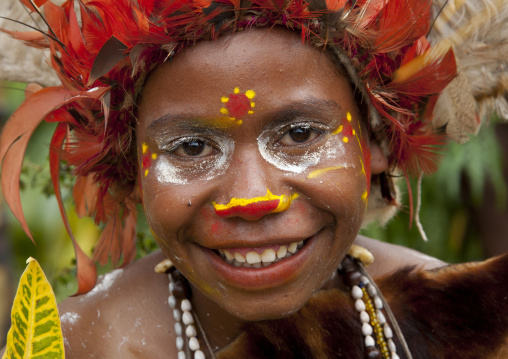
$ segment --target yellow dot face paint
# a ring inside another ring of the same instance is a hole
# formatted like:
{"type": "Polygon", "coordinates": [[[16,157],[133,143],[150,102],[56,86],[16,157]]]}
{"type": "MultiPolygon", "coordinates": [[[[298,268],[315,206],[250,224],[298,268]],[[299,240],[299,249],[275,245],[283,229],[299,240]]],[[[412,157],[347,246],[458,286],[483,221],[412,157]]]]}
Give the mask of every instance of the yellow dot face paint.
{"type": "Polygon", "coordinates": [[[268,214],[282,212],[289,209],[293,200],[300,196],[296,193],[292,194],[291,196],[283,195],[278,196],[271,193],[272,192],[267,188],[267,193],[263,196],[251,198],[233,198],[226,204],[218,204],[215,202],[211,202],[217,214],[222,217],[241,217],[253,220],[268,214]]]}
{"type": "Polygon", "coordinates": [[[240,90],[237,86],[229,97],[223,96],[221,97],[221,101],[223,105],[220,110],[220,113],[225,116],[228,116],[232,121],[236,121],[240,124],[243,123],[241,119],[245,116],[254,114],[254,110],[250,110],[255,107],[255,103],[253,101],[256,95],[255,90],[248,90],[244,93],[240,93],[240,90]]]}

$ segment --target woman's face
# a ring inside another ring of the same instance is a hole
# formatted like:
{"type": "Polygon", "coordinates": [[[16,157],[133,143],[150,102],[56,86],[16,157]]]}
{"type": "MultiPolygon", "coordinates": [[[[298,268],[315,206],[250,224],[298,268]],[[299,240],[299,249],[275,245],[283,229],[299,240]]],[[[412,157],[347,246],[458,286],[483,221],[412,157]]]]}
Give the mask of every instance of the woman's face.
{"type": "Polygon", "coordinates": [[[280,29],[244,31],[215,42],[202,42],[180,53],[172,60],[156,69],[147,80],[139,105],[137,139],[144,205],[150,227],[162,250],[195,287],[230,313],[242,319],[255,320],[281,317],[300,309],[334,272],[356,236],[366,209],[371,157],[365,129],[360,127],[360,115],[347,79],[342,76],[323,52],[302,43],[299,36],[280,29]]]}

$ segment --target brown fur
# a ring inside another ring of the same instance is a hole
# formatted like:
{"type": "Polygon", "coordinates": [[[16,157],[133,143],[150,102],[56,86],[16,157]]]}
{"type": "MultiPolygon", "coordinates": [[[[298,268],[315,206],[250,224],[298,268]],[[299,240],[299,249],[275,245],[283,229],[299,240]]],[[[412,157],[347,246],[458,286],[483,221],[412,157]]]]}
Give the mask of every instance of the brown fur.
{"type": "MultiPolygon", "coordinates": [[[[414,359],[434,358],[439,359],[474,359],[507,358],[508,318],[508,253],[498,258],[477,264],[455,265],[432,271],[419,271],[408,268],[378,279],[377,283],[396,316],[410,348],[414,359]]],[[[238,358],[334,358],[360,359],[364,357],[364,349],[359,318],[349,294],[336,289],[320,291],[298,312],[284,319],[251,323],[234,343],[221,351],[217,357],[221,359],[238,358]]],[[[399,344],[398,354],[404,358],[399,344]]]]}

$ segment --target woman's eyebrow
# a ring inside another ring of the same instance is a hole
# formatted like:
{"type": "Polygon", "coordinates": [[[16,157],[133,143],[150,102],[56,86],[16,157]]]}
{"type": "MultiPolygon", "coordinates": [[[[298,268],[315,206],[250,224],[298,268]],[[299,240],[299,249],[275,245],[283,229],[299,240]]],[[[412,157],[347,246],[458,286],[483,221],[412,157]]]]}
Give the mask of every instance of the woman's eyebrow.
{"type": "Polygon", "coordinates": [[[212,119],[207,119],[200,117],[194,117],[189,115],[175,114],[168,113],[158,118],[148,125],[147,130],[147,134],[154,136],[159,134],[164,131],[170,126],[172,130],[178,130],[189,131],[206,128],[215,127],[212,123],[217,122],[212,119]]]}
{"type": "Polygon", "coordinates": [[[297,117],[306,116],[312,117],[321,116],[341,118],[345,116],[344,110],[340,104],[333,100],[323,100],[311,97],[301,101],[292,102],[280,109],[278,109],[269,115],[272,120],[272,124],[275,125],[289,121],[297,117]]]}

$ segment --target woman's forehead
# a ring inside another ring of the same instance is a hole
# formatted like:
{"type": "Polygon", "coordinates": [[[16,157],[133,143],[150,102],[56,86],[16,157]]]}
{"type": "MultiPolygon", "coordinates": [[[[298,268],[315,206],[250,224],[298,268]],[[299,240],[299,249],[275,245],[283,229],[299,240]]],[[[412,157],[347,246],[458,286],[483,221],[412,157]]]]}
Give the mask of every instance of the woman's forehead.
{"type": "Polygon", "coordinates": [[[276,29],[252,29],[222,38],[214,42],[202,42],[177,54],[174,58],[158,67],[149,77],[141,94],[139,116],[150,122],[170,111],[176,114],[188,113],[190,103],[195,115],[205,116],[214,111],[216,105],[208,100],[214,96],[223,101],[239,96],[255,96],[255,100],[249,101],[257,107],[268,103],[305,101],[314,100],[326,101],[333,100],[340,106],[342,101],[352,101],[352,91],[348,80],[339,72],[326,53],[307,44],[303,44],[298,36],[286,30],[276,29]]]}

